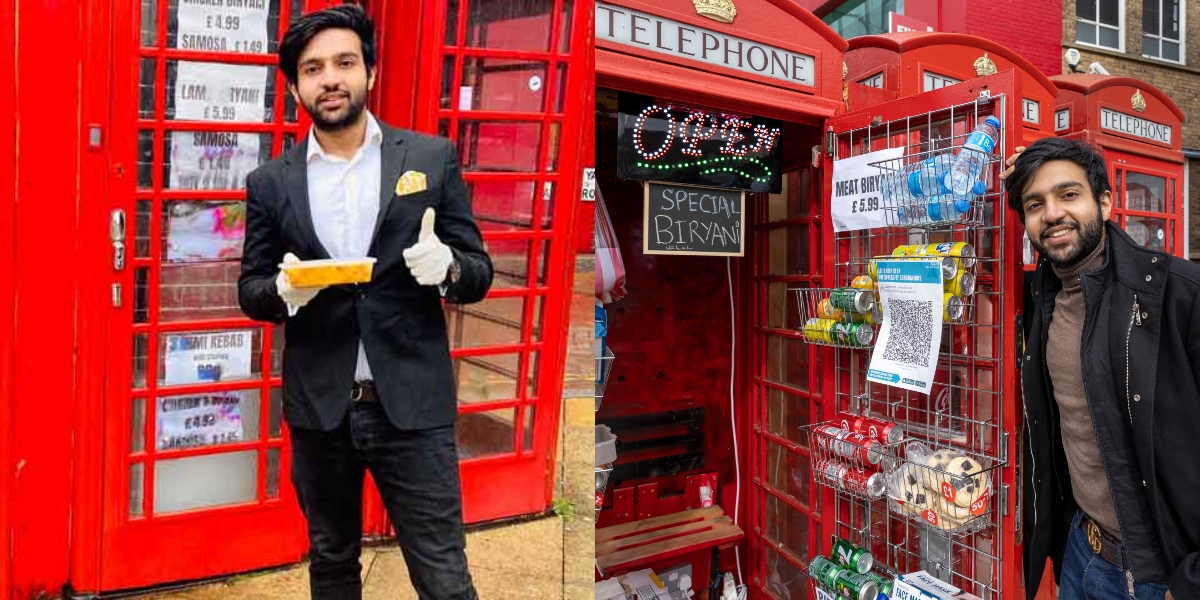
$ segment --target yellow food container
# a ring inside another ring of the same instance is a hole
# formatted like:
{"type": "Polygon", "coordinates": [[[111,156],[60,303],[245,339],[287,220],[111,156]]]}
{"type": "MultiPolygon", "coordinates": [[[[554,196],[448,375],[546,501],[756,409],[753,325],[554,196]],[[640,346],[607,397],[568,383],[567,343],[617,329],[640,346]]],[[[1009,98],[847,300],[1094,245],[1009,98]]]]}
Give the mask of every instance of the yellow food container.
{"type": "Polygon", "coordinates": [[[289,283],[294,287],[303,288],[342,284],[365,283],[371,280],[375,258],[366,258],[351,260],[338,260],[334,259],[314,260],[280,264],[280,268],[287,274],[289,283]]]}

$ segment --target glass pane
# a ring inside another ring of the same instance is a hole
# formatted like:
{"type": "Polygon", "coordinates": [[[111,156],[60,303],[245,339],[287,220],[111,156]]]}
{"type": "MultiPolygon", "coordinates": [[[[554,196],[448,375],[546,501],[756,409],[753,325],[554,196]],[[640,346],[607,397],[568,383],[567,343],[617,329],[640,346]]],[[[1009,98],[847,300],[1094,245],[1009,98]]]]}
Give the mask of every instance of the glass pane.
{"type": "Polygon", "coordinates": [[[1166,60],[1178,61],[1180,60],[1179,47],[1178,43],[1171,42],[1163,40],[1162,45],[1162,58],[1166,60]]]}
{"type": "Polygon", "coordinates": [[[1098,0],[1099,16],[1099,22],[1108,25],[1115,27],[1119,27],[1120,6],[1123,0],[1098,0]]]}
{"type": "Polygon", "coordinates": [[[239,318],[243,316],[237,300],[237,281],[240,271],[240,263],[233,261],[226,262],[162,264],[160,272],[159,293],[159,320],[164,323],[190,320],[228,318],[239,318]]]}
{"type": "Polygon", "coordinates": [[[516,344],[521,342],[521,324],[523,320],[525,299],[521,297],[510,298],[489,298],[478,303],[467,305],[445,305],[447,331],[451,349],[455,349],[516,344]]]}
{"type": "Polygon", "coordinates": [[[1076,26],[1076,38],[1078,42],[1083,43],[1096,44],[1096,26],[1077,21],[1076,26]]]}
{"type": "Polygon", "coordinates": [[[447,109],[457,108],[460,110],[471,110],[471,94],[468,89],[464,98],[462,87],[457,95],[453,94],[454,64],[454,56],[446,56],[443,58],[442,77],[442,83],[440,103],[440,109],[447,109]]]}
{"type": "Polygon", "coordinates": [[[767,284],[768,292],[768,327],[796,330],[801,330],[800,316],[797,301],[796,292],[787,290],[790,288],[805,287],[805,284],[776,282],[767,284]]]}
{"type": "Polygon", "coordinates": [[[145,398],[133,398],[130,426],[130,453],[137,453],[142,452],[144,448],[145,418],[145,398]]]}
{"type": "Polygon", "coordinates": [[[1163,200],[1166,196],[1166,178],[1135,172],[1128,172],[1125,187],[1125,207],[1129,210],[1156,212],[1164,212],[1164,204],[1163,200]]]}
{"type": "Polygon", "coordinates": [[[466,45],[474,47],[500,48],[518,50],[548,51],[551,36],[553,0],[525,0],[519,3],[508,0],[478,0],[470,3],[467,19],[467,36],[466,45]]]}
{"type": "Polygon", "coordinates": [[[807,345],[804,341],[799,339],[775,335],[766,335],[767,349],[766,372],[767,380],[778,383],[792,385],[803,391],[808,391],[808,378],[807,345]]]}
{"type": "Polygon", "coordinates": [[[149,310],[148,307],[148,282],[149,268],[143,267],[138,267],[134,273],[134,298],[133,323],[144,323],[148,321],[149,310]]]}
{"type": "MultiPolygon", "coordinates": [[[[472,211],[483,232],[525,230],[532,229],[535,194],[541,190],[535,181],[468,181],[467,184],[472,202],[472,211]]],[[[543,219],[548,209],[548,205],[544,205],[543,219]]]]}
{"type": "Polygon", "coordinates": [[[778,491],[785,493],[803,505],[807,507],[810,494],[811,469],[808,457],[790,452],[783,447],[773,442],[767,442],[766,481],[778,491]]]}
{"type": "Polygon", "coordinates": [[[534,425],[536,410],[536,406],[526,406],[524,413],[525,417],[523,425],[523,436],[522,451],[530,451],[533,447],[534,425]]]}
{"type": "Polygon", "coordinates": [[[526,241],[512,240],[493,240],[486,243],[487,250],[493,262],[494,274],[492,286],[493,290],[527,287],[531,243],[526,241]]]}
{"type": "Polygon", "coordinates": [[[276,80],[275,67],[187,61],[168,61],[166,67],[166,118],[176,120],[243,122],[267,122],[273,118],[274,89],[276,80]]]}
{"type": "Polygon", "coordinates": [[[138,132],[138,160],[137,164],[138,188],[143,189],[150,189],[153,184],[153,164],[154,132],[149,130],[143,130],[138,132]]]}
{"type": "Polygon", "coordinates": [[[1167,221],[1163,219],[1151,218],[1130,215],[1126,217],[1125,230],[1135,242],[1142,246],[1156,250],[1166,251],[1166,239],[1167,221]]]}
{"type": "Polygon", "coordinates": [[[507,354],[470,357],[462,357],[454,359],[454,367],[458,383],[458,398],[460,403],[471,403],[517,399],[518,353],[507,354]]]}
{"type": "Polygon", "coordinates": [[[280,471],[281,465],[280,461],[281,453],[279,448],[269,448],[267,451],[267,462],[266,466],[267,470],[266,477],[266,498],[271,499],[279,498],[280,471]]]}
{"type": "Polygon", "coordinates": [[[283,92],[285,112],[285,120],[289,123],[294,123],[298,121],[298,106],[293,95],[285,90],[283,92]]]}
{"type": "Polygon", "coordinates": [[[138,333],[133,335],[132,354],[132,388],[139,389],[145,388],[146,384],[146,375],[148,352],[148,334],[142,333],[138,333]]]}
{"type": "Polygon", "coordinates": [[[257,440],[259,435],[260,392],[256,390],[241,390],[159,397],[156,409],[156,450],[167,450],[213,446],[257,440]]]}
{"type": "Polygon", "coordinates": [[[463,121],[459,123],[458,146],[464,171],[489,172],[537,172],[543,127],[539,122],[487,121],[463,121]]]}
{"type": "Polygon", "coordinates": [[[137,207],[134,234],[135,243],[134,247],[135,258],[148,258],[150,255],[151,220],[153,217],[153,203],[149,200],[138,200],[136,204],[137,207]]]}
{"type": "MultiPolygon", "coordinates": [[[[560,140],[561,124],[558,122],[551,122],[549,128],[549,137],[547,141],[549,145],[547,157],[546,171],[551,172],[557,171],[560,140]]],[[[546,200],[550,199],[550,194],[546,194],[546,200]]],[[[552,185],[549,181],[546,185],[552,185]]]]}
{"type": "Polygon", "coordinates": [[[525,398],[530,399],[538,397],[538,388],[540,365],[540,353],[536,351],[528,352],[529,367],[528,368],[526,384],[525,398]]]}
{"type": "Polygon", "coordinates": [[[1143,0],[1143,32],[1154,35],[1160,35],[1159,2],[1162,0],[1143,0]]]}
{"type": "Polygon", "coordinates": [[[809,270],[809,241],[808,237],[809,225],[805,224],[770,230],[768,235],[767,266],[766,275],[788,275],[807,274],[809,270]]]}
{"type": "Polygon", "coordinates": [[[808,173],[806,168],[799,171],[792,171],[784,174],[782,181],[782,186],[780,194],[769,194],[767,222],[772,222],[780,220],[805,216],[807,211],[807,201],[801,207],[802,195],[802,190],[806,189],[808,173]]]}
{"type": "Polygon", "coordinates": [[[283,413],[282,410],[282,392],[280,387],[272,387],[270,394],[270,403],[268,415],[269,429],[269,437],[273,439],[281,438],[282,434],[283,413]]]}
{"type": "Polygon", "coordinates": [[[141,45],[145,47],[152,47],[156,46],[158,41],[157,34],[157,16],[158,0],[141,0],[141,12],[140,16],[141,34],[141,45]]]}
{"type": "Polygon", "coordinates": [[[130,466],[129,479],[129,501],[128,512],[130,518],[141,517],[143,514],[144,465],[141,463],[135,463],[130,466]]]}
{"type": "Polygon", "coordinates": [[[464,61],[459,94],[459,110],[501,111],[506,112],[541,112],[544,108],[548,63],[544,61],[467,57],[464,61]]]}
{"type": "Polygon", "coordinates": [[[172,385],[225,382],[251,379],[259,377],[261,364],[262,329],[215,330],[160,334],[158,353],[159,378],[159,385],[172,385]]]}
{"type": "Polygon", "coordinates": [[[533,309],[529,322],[530,326],[530,336],[528,341],[533,342],[537,342],[541,341],[544,328],[544,315],[545,299],[541,296],[532,297],[533,309]]]}
{"type": "Polygon", "coordinates": [[[766,518],[764,524],[764,535],[768,535],[776,542],[782,543],[786,548],[804,560],[808,560],[809,519],[806,515],[792,507],[782,500],[770,494],[766,494],[766,518]]]}
{"type": "Polygon", "coordinates": [[[245,207],[243,201],[172,201],[166,203],[162,226],[164,234],[162,255],[165,262],[175,263],[240,260],[245,232],[245,207]]]}
{"type": "Polygon", "coordinates": [[[186,190],[224,190],[244,188],[244,180],[248,173],[270,159],[271,149],[271,134],[187,131],[170,131],[165,133],[163,175],[165,187],[169,189],[186,190]]]}
{"type": "Polygon", "coordinates": [[[763,583],[764,589],[772,593],[774,598],[786,600],[808,600],[810,585],[808,576],[781,555],[775,549],[763,544],[763,562],[766,579],[763,583]]]}
{"type": "Polygon", "coordinates": [[[445,46],[456,46],[457,36],[457,31],[459,12],[459,0],[448,0],[447,5],[447,9],[445,39],[445,46]]]}
{"type": "Polygon", "coordinates": [[[514,453],[515,408],[506,408],[478,413],[465,413],[458,416],[456,428],[459,459],[514,453]]]}
{"type": "Polygon", "coordinates": [[[1142,40],[1143,44],[1143,49],[1142,53],[1147,56],[1156,57],[1160,57],[1159,40],[1155,38],[1143,36],[1142,40]]]}
{"type": "Polygon", "coordinates": [[[1168,9],[1165,15],[1162,35],[1166,38],[1173,40],[1179,40],[1180,16],[1180,4],[1179,0],[1166,0],[1165,3],[1168,9]]]}
{"type": "MultiPolygon", "coordinates": [[[[273,53],[277,51],[280,5],[279,0],[271,0],[268,7],[235,11],[215,12],[205,8],[197,8],[197,3],[185,3],[186,8],[181,13],[177,0],[170,0],[168,11],[168,27],[167,44],[168,48],[215,52],[242,53],[273,53]]],[[[292,8],[298,8],[302,1],[295,1],[292,8]]]]}
{"type": "Polygon", "coordinates": [[[1096,4],[1097,0],[1081,0],[1077,2],[1077,17],[1080,19],[1084,19],[1090,21],[1096,21],[1096,4]]]}
{"type": "Polygon", "coordinates": [[[567,88],[567,67],[566,63],[560,63],[557,69],[557,89],[555,103],[554,113],[560,113],[564,112],[565,101],[568,93],[567,88]]]}
{"type": "Polygon", "coordinates": [[[1101,26],[1099,29],[1099,45],[1109,48],[1118,49],[1120,44],[1118,30],[1101,26]]]}
{"type": "Polygon", "coordinates": [[[154,512],[157,514],[251,502],[257,499],[258,458],[255,449],[236,452],[157,461],[154,471],[154,512]]]}
{"type": "Polygon", "coordinates": [[[449,119],[439,119],[438,124],[438,136],[449,138],[451,134],[450,131],[450,123],[449,119]]]}
{"type": "Polygon", "coordinates": [[[564,54],[569,52],[571,39],[571,29],[574,15],[573,12],[574,4],[573,0],[563,0],[562,7],[562,14],[560,26],[560,52],[564,54]]]}
{"type": "Polygon", "coordinates": [[[766,388],[762,389],[767,395],[767,417],[766,430],[771,433],[787,439],[801,445],[807,445],[807,436],[802,435],[800,427],[810,424],[810,401],[804,398],[777,390],[766,388]]]}
{"type": "Polygon", "coordinates": [[[283,325],[272,325],[271,368],[271,373],[272,377],[280,377],[282,372],[284,340],[284,335],[285,329],[283,325]]]}
{"type": "Polygon", "coordinates": [[[143,58],[140,60],[139,77],[139,117],[145,119],[153,119],[155,116],[155,96],[154,92],[155,74],[155,66],[156,62],[154,58],[143,58]]]}

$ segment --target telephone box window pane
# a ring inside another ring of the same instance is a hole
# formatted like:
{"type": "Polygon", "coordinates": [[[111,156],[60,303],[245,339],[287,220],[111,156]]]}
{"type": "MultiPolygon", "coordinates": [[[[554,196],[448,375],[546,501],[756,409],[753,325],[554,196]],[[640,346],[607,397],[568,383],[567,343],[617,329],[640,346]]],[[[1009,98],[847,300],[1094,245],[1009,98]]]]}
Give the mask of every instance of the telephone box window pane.
{"type": "Polygon", "coordinates": [[[523,436],[522,451],[529,451],[533,449],[534,426],[536,410],[536,406],[530,405],[525,407],[525,417],[523,427],[523,436]]]}
{"type": "Polygon", "coordinates": [[[496,410],[476,413],[464,413],[459,415],[456,428],[459,459],[466,459],[514,453],[515,407],[496,410]]]}
{"type": "Polygon", "coordinates": [[[1125,229],[1132,239],[1141,246],[1155,250],[1166,251],[1166,233],[1168,225],[1166,219],[1153,218],[1131,215],[1126,216],[1125,229]]]}
{"type": "Polygon", "coordinates": [[[140,60],[139,75],[139,117],[143,119],[153,119],[155,115],[155,70],[156,62],[154,58],[143,58],[140,60]]]}
{"type": "Polygon", "coordinates": [[[527,241],[515,240],[492,240],[485,243],[493,262],[494,276],[491,290],[503,289],[522,288],[527,287],[531,243],[527,241]]]}
{"type": "Polygon", "coordinates": [[[280,377],[282,372],[283,356],[283,352],[285,337],[285,329],[283,325],[274,325],[272,328],[271,373],[271,377],[280,377]]]}
{"type": "Polygon", "coordinates": [[[193,263],[240,260],[245,232],[245,204],[241,201],[172,201],[165,204],[162,226],[163,237],[162,260],[168,263],[193,263]]]}
{"type": "Polygon", "coordinates": [[[554,0],[525,0],[518,2],[507,0],[475,0],[469,3],[466,46],[535,51],[549,51],[554,0]]]}
{"type": "Polygon", "coordinates": [[[243,189],[245,179],[248,173],[271,159],[271,134],[223,132],[185,131],[170,131],[165,133],[164,142],[163,178],[165,188],[177,190],[226,190],[243,189]]]}
{"type": "Polygon", "coordinates": [[[762,587],[772,593],[774,597],[793,600],[807,600],[813,597],[809,592],[811,586],[809,578],[806,574],[780,555],[775,549],[763,543],[763,562],[766,579],[762,587]]]}
{"type": "Polygon", "coordinates": [[[270,404],[268,416],[269,420],[269,436],[273,439],[281,438],[283,417],[282,410],[282,392],[281,388],[276,386],[271,388],[270,397],[270,404]]]}
{"type": "Polygon", "coordinates": [[[150,189],[153,185],[153,161],[154,139],[154,132],[150,130],[143,130],[138,132],[138,160],[137,164],[138,188],[143,189],[150,189]]]}
{"type": "Polygon", "coordinates": [[[1170,183],[1170,193],[1168,197],[1169,199],[1169,214],[1175,215],[1175,192],[1176,180],[1171,178],[1170,183]]]}
{"type": "Polygon", "coordinates": [[[536,172],[541,149],[542,127],[541,122],[487,121],[464,121],[459,123],[458,147],[464,171],[473,172],[536,172]]]}
{"type": "Polygon", "coordinates": [[[541,191],[536,181],[507,181],[477,180],[467,182],[469,196],[472,200],[472,211],[481,229],[485,233],[500,231],[528,230],[532,228],[535,195],[541,191]]]}
{"type": "Polygon", "coordinates": [[[521,327],[525,299],[521,297],[507,297],[505,298],[489,298],[477,303],[466,305],[446,305],[446,323],[451,349],[456,349],[517,344],[521,342],[521,327]]]}
{"type": "Polygon", "coordinates": [[[267,461],[266,487],[266,497],[269,499],[275,499],[279,497],[281,458],[281,453],[279,448],[268,448],[266,457],[267,461]]]}
{"type": "Polygon", "coordinates": [[[453,360],[458,382],[458,398],[460,403],[473,403],[517,399],[518,353],[468,357],[460,357],[453,360]]]}
{"type": "Polygon", "coordinates": [[[533,309],[530,326],[531,335],[530,342],[537,342],[541,340],[542,336],[544,320],[544,310],[545,300],[543,296],[535,296],[532,300],[534,304],[533,309]]]}
{"type": "Polygon", "coordinates": [[[157,12],[158,4],[158,0],[141,0],[141,13],[140,17],[141,33],[141,45],[144,47],[156,47],[158,42],[157,33],[157,25],[158,17],[157,12]]]}
{"type": "Polygon", "coordinates": [[[539,352],[534,351],[528,353],[528,372],[526,382],[526,399],[534,398],[538,396],[538,389],[537,384],[539,380],[538,376],[540,367],[540,356],[539,352]]]}
{"type": "Polygon", "coordinates": [[[565,101],[568,93],[567,86],[567,67],[566,63],[559,63],[557,70],[557,84],[558,88],[556,94],[554,113],[563,113],[565,109],[565,101]]]}
{"type": "Polygon", "coordinates": [[[452,46],[456,45],[457,39],[457,29],[459,18],[460,5],[459,0],[448,0],[447,7],[445,38],[445,46],[452,46]]]}
{"type": "Polygon", "coordinates": [[[160,451],[215,446],[257,440],[259,431],[260,392],[256,390],[237,390],[159,397],[156,408],[156,449],[160,451]]]}
{"type": "Polygon", "coordinates": [[[142,452],[144,447],[145,417],[145,398],[134,398],[132,404],[130,427],[130,453],[137,453],[142,452]]]}
{"type": "MultiPolygon", "coordinates": [[[[545,105],[548,63],[544,61],[532,61],[523,59],[467,57],[464,61],[461,84],[459,90],[459,110],[472,110],[506,112],[541,112],[545,105]]],[[[452,72],[446,71],[443,75],[443,88],[447,89],[452,72]]],[[[453,67],[452,63],[446,65],[447,70],[453,67]]]]}
{"type": "Polygon", "coordinates": [[[440,119],[438,122],[438,135],[442,137],[449,138],[451,137],[451,133],[450,122],[448,119],[440,119]]]}
{"type": "Polygon", "coordinates": [[[767,264],[766,275],[788,275],[807,274],[809,270],[809,225],[796,225],[770,230],[768,235],[767,264]]]}
{"type": "Polygon", "coordinates": [[[132,387],[135,389],[144,389],[146,386],[146,376],[148,352],[148,334],[143,333],[133,334],[132,353],[132,387]]]}
{"type": "MultiPolygon", "coordinates": [[[[246,8],[214,8],[202,0],[168,0],[168,24],[167,47],[180,49],[211,52],[264,54],[277,51],[280,7],[280,0],[271,0],[260,7],[254,6],[246,8]]],[[[296,0],[295,4],[303,4],[302,0],[296,0]]]]}
{"type": "MultiPolygon", "coordinates": [[[[809,520],[808,516],[792,507],[782,500],[771,494],[766,494],[766,518],[764,524],[764,535],[768,536],[774,541],[780,543],[803,560],[808,560],[809,520]]],[[[772,454],[768,451],[768,471],[776,468],[771,464],[776,464],[783,470],[782,463],[771,463],[769,458],[772,454]]]]}
{"type": "Polygon", "coordinates": [[[283,94],[285,110],[285,120],[289,123],[296,123],[298,120],[298,106],[293,95],[285,89],[283,94]]]}
{"type": "Polygon", "coordinates": [[[784,447],[773,442],[767,441],[767,454],[766,477],[768,483],[778,491],[786,494],[807,507],[810,493],[811,477],[809,458],[805,456],[788,451],[784,447]]]}
{"type": "Polygon", "coordinates": [[[160,270],[159,295],[159,321],[165,323],[191,320],[237,318],[244,316],[240,309],[237,296],[237,281],[240,271],[240,263],[236,261],[219,262],[162,264],[160,270]]]}
{"type": "Polygon", "coordinates": [[[138,200],[136,204],[136,214],[134,236],[134,252],[136,258],[149,258],[151,245],[150,243],[151,235],[150,227],[153,216],[153,203],[149,200],[138,200]]]}
{"type": "Polygon", "coordinates": [[[157,461],[154,471],[154,512],[158,514],[252,502],[257,499],[258,457],[255,450],[157,461]]]}
{"type": "Polygon", "coordinates": [[[134,300],[133,323],[144,323],[148,321],[148,280],[149,268],[143,267],[135,269],[134,276],[134,300]]]}
{"type": "Polygon", "coordinates": [[[807,287],[807,284],[802,284],[778,282],[767,283],[768,317],[765,326],[796,331],[801,329],[800,316],[797,301],[797,292],[788,290],[788,288],[807,287]]]}
{"type": "Polygon", "coordinates": [[[560,26],[560,53],[565,54],[569,52],[571,39],[571,30],[573,15],[574,4],[573,0],[563,0],[562,9],[562,14],[560,26]]]}
{"type": "Polygon", "coordinates": [[[553,172],[557,170],[560,141],[561,124],[557,122],[551,122],[549,129],[549,133],[548,144],[549,144],[546,168],[546,171],[553,172]]]}
{"type": "MultiPolygon", "coordinates": [[[[801,427],[809,425],[811,421],[809,403],[807,399],[770,388],[762,388],[767,396],[767,416],[766,431],[792,441],[803,446],[807,445],[807,436],[801,435],[801,427]]],[[[798,499],[806,500],[806,496],[797,496],[798,499]]],[[[787,488],[778,488],[784,490],[787,488]]]]}
{"type": "Polygon", "coordinates": [[[808,377],[807,344],[802,340],[789,337],[774,335],[767,335],[766,379],[776,383],[794,386],[803,391],[808,391],[808,377]]]}
{"type": "Polygon", "coordinates": [[[166,119],[181,120],[260,123],[272,120],[275,91],[275,67],[188,61],[168,61],[166,67],[166,119]]]}
{"type": "Polygon", "coordinates": [[[129,503],[128,510],[130,518],[143,517],[143,509],[144,467],[143,463],[135,463],[130,466],[129,477],[129,503]]]}
{"type": "Polygon", "coordinates": [[[224,382],[257,379],[260,375],[262,339],[262,329],[211,330],[165,333],[160,334],[158,353],[159,380],[159,385],[179,385],[224,382]]]}
{"type": "Polygon", "coordinates": [[[443,56],[443,63],[441,75],[441,86],[440,109],[447,110],[456,108],[460,110],[472,110],[472,97],[471,88],[460,88],[458,92],[454,93],[454,55],[443,56]]]}
{"type": "Polygon", "coordinates": [[[1156,212],[1163,212],[1166,183],[1166,178],[1141,173],[1129,172],[1126,179],[1125,192],[1125,207],[1129,210],[1156,212]]]}

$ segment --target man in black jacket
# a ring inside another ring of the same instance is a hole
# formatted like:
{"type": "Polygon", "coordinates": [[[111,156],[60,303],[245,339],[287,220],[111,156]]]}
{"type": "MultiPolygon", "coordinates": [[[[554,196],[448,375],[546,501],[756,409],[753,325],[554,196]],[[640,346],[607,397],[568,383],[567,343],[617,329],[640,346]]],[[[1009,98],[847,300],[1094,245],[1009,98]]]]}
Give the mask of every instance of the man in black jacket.
{"type": "Polygon", "coordinates": [[[396,531],[414,587],[422,600],[477,600],[466,562],[455,432],[456,396],[441,300],[463,303],[480,301],[490,287],[493,269],[472,216],[456,153],[450,141],[388,127],[364,110],[366,94],[375,82],[374,27],[360,7],[345,5],[307,15],[292,25],[280,45],[280,65],[292,94],[312,118],[313,127],[305,142],[252,172],[247,179],[247,224],[239,291],[241,309],[253,319],[286,324],[283,370],[283,406],[292,441],[292,480],[309,527],[311,595],[318,600],[360,599],[361,504],[365,469],[370,469],[396,531]],[[278,265],[301,259],[364,259],[376,258],[370,283],[321,287],[295,287],[278,265]]]}
{"type": "Polygon", "coordinates": [[[1200,368],[1200,265],[1139,246],[1109,219],[1113,197],[1102,155],[1083,143],[1047,137],[1009,160],[1008,203],[1020,214],[1031,243],[1039,252],[1038,268],[1031,279],[1031,305],[1026,307],[1029,328],[1021,377],[1025,408],[1023,528],[1027,598],[1035,598],[1047,557],[1052,558],[1061,600],[1080,598],[1200,598],[1200,368]]]}

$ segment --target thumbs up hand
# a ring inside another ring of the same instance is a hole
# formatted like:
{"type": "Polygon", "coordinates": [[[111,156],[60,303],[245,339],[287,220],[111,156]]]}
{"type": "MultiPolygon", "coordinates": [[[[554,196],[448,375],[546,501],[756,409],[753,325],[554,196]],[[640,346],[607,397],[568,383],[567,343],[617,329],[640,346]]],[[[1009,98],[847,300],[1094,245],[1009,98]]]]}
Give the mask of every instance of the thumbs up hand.
{"type": "Polygon", "coordinates": [[[436,286],[442,284],[446,280],[447,272],[454,259],[450,248],[441,242],[434,230],[436,214],[433,208],[427,208],[422,218],[418,241],[415,245],[403,251],[405,262],[415,278],[420,285],[436,286]]]}

